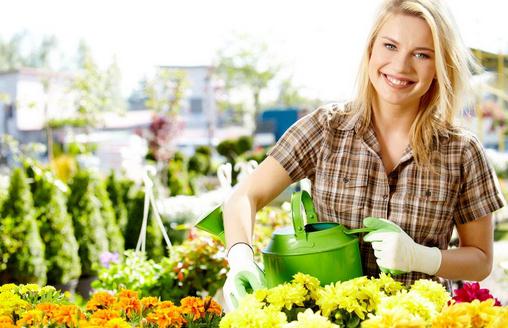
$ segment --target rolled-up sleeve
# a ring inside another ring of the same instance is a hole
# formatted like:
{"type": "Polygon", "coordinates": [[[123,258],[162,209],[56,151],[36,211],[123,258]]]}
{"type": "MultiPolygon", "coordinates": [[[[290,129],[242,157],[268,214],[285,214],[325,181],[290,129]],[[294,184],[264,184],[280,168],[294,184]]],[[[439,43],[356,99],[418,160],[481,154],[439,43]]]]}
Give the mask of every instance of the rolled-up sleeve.
{"type": "Polygon", "coordinates": [[[495,211],[505,206],[505,200],[501,192],[496,175],[486,156],[485,152],[481,144],[476,137],[472,136],[464,152],[462,173],[463,175],[462,184],[460,190],[454,219],[457,224],[463,224],[478,219],[495,211]]]}

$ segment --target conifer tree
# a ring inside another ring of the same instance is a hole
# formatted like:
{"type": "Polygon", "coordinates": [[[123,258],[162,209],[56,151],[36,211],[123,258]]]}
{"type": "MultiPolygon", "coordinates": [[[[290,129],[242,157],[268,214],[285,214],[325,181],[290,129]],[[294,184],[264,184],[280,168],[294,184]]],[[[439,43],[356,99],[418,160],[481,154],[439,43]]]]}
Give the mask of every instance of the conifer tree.
{"type": "Polygon", "coordinates": [[[65,284],[77,278],[81,275],[81,265],[78,250],[78,243],[75,237],[73,224],[71,216],[68,214],[67,209],[65,192],[69,189],[64,183],[56,179],[52,173],[34,165],[32,165],[26,168],[28,176],[32,178],[31,188],[37,213],[37,220],[41,236],[46,246],[45,257],[48,271],[47,276],[49,285],[61,284],[65,284]]]}
{"type": "Polygon", "coordinates": [[[99,200],[94,193],[94,187],[90,173],[82,169],[76,173],[71,182],[70,186],[71,192],[68,201],[68,210],[72,217],[75,231],[75,235],[79,245],[79,254],[82,266],[82,276],[91,276],[97,273],[93,266],[99,263],[101,254],[108,251],[108,241],[105,226],[102,218],[99,200]]]}
{"type": "MultiPolygon", "coordinates": [[[[1,226],[9,228],[10,239],[14,243],[10,249],[13,253],[8,256],[6,267],[6,271],[13,281],[19,283],[32,283],[45,284],[47,268],[44,257],[45,253],[45,248],[41,239],[35,216],[35,210],[33,204],[33,200],[27,178],[23,170],[19,168],[15,168],[12,172],[10,179],[8,194],[1,208],[1,226]]],[[[1,233],[7,233],[5,230],[1,233]]]]}

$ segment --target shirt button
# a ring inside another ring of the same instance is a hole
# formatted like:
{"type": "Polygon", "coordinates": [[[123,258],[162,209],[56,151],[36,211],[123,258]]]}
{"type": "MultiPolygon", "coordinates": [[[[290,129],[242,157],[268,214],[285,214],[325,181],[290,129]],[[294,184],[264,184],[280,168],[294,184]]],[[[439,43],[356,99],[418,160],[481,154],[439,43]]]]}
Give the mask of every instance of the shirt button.
{"type": "Polygon", "coordinates": [[[343,177],[343,182],[347,184],[350,180],[349,178],[345,177],[344,179],[343,177]]]}
{"type": "Polygon", "coordinates": [[[386,200],[388,198],[388,194],[384,194],[382,197],[384,197],[382,198],[386,200]]]}

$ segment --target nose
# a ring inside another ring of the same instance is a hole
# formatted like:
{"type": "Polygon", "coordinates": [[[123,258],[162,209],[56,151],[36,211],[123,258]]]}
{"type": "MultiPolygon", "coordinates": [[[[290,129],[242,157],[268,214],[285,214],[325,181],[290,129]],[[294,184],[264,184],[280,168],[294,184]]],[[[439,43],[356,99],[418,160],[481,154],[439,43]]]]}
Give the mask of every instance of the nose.
{"type": "Polygon", "coordinates": [[[399,73],[409,73],[411,70],[411,54],[406,54],[402,52],[398,52],[393,58],[392,62],[393,66],[398,72],[399,73]]]}

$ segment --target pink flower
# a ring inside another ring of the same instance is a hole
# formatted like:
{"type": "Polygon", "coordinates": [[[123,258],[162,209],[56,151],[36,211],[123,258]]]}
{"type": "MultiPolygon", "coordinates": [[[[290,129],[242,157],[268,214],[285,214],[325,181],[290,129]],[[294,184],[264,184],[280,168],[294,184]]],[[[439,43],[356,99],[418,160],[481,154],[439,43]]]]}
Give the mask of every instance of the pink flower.
{"type": "Polygon", "coordinates": [[[463,287],[459,289],[455,289],[454,292],[455,296],[453,298],[457,303],[464,302],[471,302],[476,299],[482,301],[489,299],[495,299],[495,306],[502,306],[499,300],[491,295],[489,290],[485,288],[481,288],[478,282],[473,283],[464,283],[463,287]]]}

